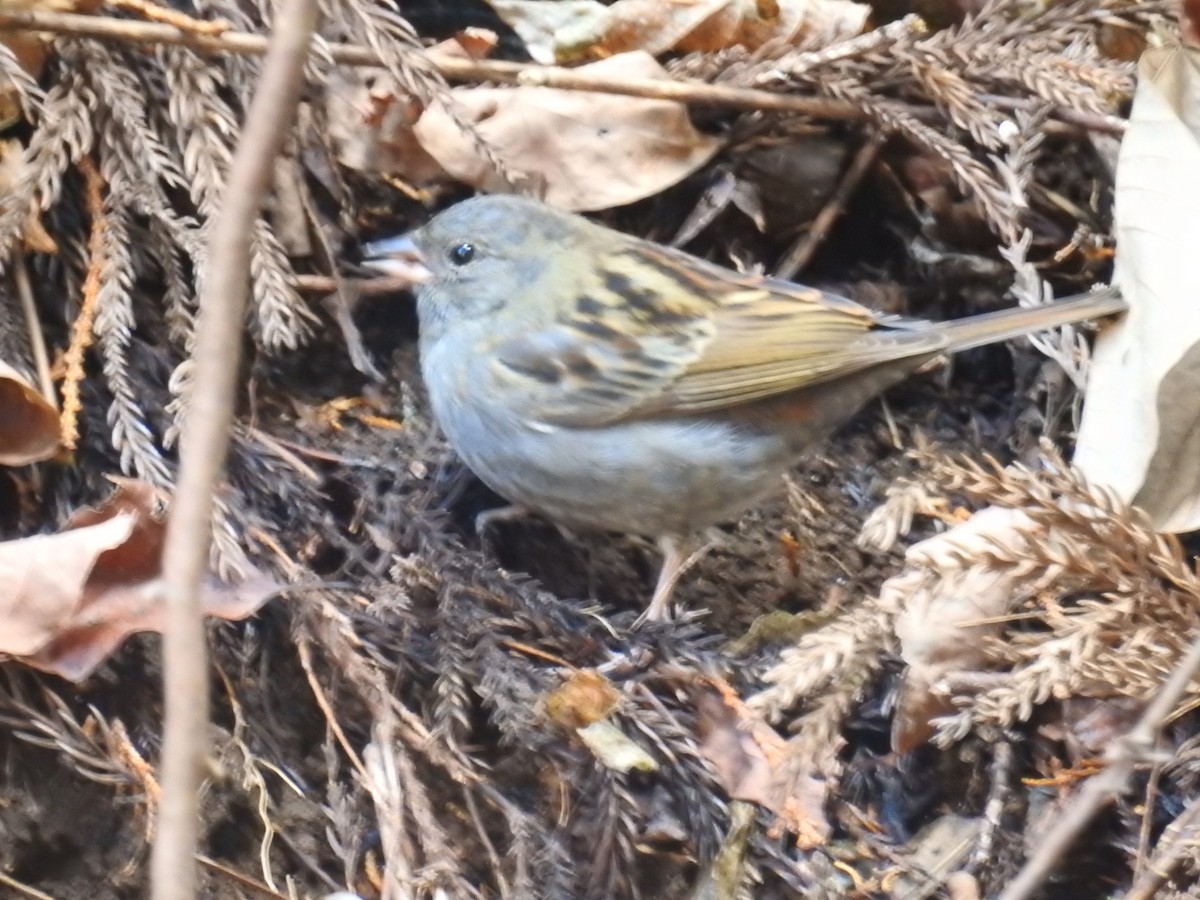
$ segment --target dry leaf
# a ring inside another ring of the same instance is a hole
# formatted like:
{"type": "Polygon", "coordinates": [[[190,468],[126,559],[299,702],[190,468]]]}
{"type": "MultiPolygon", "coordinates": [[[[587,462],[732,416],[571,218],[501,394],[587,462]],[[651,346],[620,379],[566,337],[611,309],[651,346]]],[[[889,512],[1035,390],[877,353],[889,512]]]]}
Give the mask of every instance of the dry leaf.
{"type": "Polygon", "coordinates": [[[861,33],[870,11],[868,6],[844,0],[620,0],[606,7],[590,0],[548,3],[537,0],[488,0],[499,16],[524,40],[532,58],[541,63],[568,62],[586,58],[601,58],[639,49],[655,55],[667,52],[714,52],[738,45],[755,50],[770,42],[823,46],[861,33]]]}
{"type": "Polygon", "coordinates": [[[827,784],[804,771],[794,772],[788,745],[765,720],[750,710],[724,682],[713,679],[711,688],[703,690],[696,699],[698,736],[701,754],[714,770],[721,785],[732,799],[754,802],[774,812],[785,829],[795,835],[797,846],[812,847],[825,842],[831,830],[823,810],[827,784]]]}
{"type": "Polygon", "coordinates": [[[581,58],[603,33],[608,14],[608,8],[595,0],[557,0],[551,3],[540,0],[486,0],[500,18],[516,32],[534,61],[545,65],[581,58]]]}
{"type": "Polygon", "coordinates": [[[914,545],[906,553],[906,571],[889,579],[881,589],[880,604],[897,612],[894,629],[901,645],[901,656],[906,665],[893,722],[892,747],[898,753],[908,752],[933,734],[932,720],[951,711],[950,700],[940,684],[948,674],[978,671],[986,666],[986,638],[999,634],[1004,624],[994,619],[1006,614],[1041,586],[1030,582],[1027,574],[1011,567],[996,569],[966,564],[962,561],[985,557],[996,542],[1016,548],[1028,546],[1032,535],[1040,533],[1042,541],[1051,539],[1020,510],[993,507],[982,510],[947,532],[914,545]]]}
{"type": "MultiPolygon", "coordinates": [[[[62,532],[0,543],[0,652],[18,657],[25,663],[75,681],[83,680],[133,632],[163,629],[161,554],[165,532],[162,493],[148,483],[127,479],[113,479],[117,486],[112,496],[98,508],[84,508],[72,516],[62,532]]],[[[227,619],[239,619],[252,614],[280,585],[258,574],[236,587],[212,581],[203,588],[202,601],[206,614],[227,619]]]]}
{"type": "Polygon", "coordinates": [[[1132,308],[1124,321],[1103,333],[1097,343],[1074,463],[1092,482],[1113,488],[1122,499],[1145,510],[1159,529],[1174,532],[1200,529],[1200,303],[1200,270],[1190,255],[1200,240],[1200,51],[1176,44],[1146,51],[1139,65],[1139,83],[1119,158],[1116,180],[1117,257],[1115,279],[1132,308]]]}
{"type": "Polygon", "coordinates": [[[902,862],[897,871],[897,876],[889,883],[888,900],[921,900],[945,896],[949,900],[957,900],[955,895],[939,890],[939,886],[957,870],[967,863],[985,827],[983,817],[969,817],[947,812],[927,825],[906,841],[900,855],[902,862]]]}
{"type": "MultiPolygon", "coordinates": [[[[413,126],[424,110],[421,104],[405,91],[401,91],[378,71],[343,67],[330,74],[329,89],[324,92],[329,137],[342,164],[357,171],[398,175],[411,184],[418,186],[450,179],[442,167],[424,151],[413,133],[413,126]]],[[[485,29],[469,28],[456,36],[429,49],[430,57],[479,59],[488,56],[498,41],[495,34],[485,29]]]]}
{"type": "Polygon", "coordinates": [[[53,457],[58,451],[60,438],[59,419],[56,411],[16,370],[0,361],[0,465],[21,466],[53,457]]]}
{"type": "Polygon", "coordinates": [[[602,56],[640,48],[656,54],[674,50],[681,52],[715,52],[735,45],[754,50],[773,40],[790,45],[803,41],[822,46],[862,33],[870,11],[869,6],[843,0],[646,0],[620,0],[608,8],[608,18],[603,36],[592,51],[602,56]]]}
{"type": "MultiPolygon", "coordinates": [[[[704,165],[719,150],[720,140],[699,133],[691,124],[685,107],[677,102],[524,86],[518,87],[456,89],[453,94],[458,114],[474,125],[479,135],[516,178],[539,189],[543,199],[552,206],[575,211],[597,210],[627,204],[662,191],[704,165]]],[[[486,192],[507,192],[513,189],[441,107],[428,109],[415,125],[415,133],[422,146],[451,176],[475,188],[486,192]]],[[[580,72],[615,78],[667,78],[666,72],[646,53],[625,54],[580,68],[580,72]]]]}
{"type": "Polygon", "coordinates": [[[568,729],[578,729],[603,719],[612,713],[620,703],[620,693],[607,677],[593,669],[586,669],[575,672],[561,685],[545,697],[542,707],[548,717],[562,727],[568,729]]]}
{"type": "Polygon", "coordinates": [[[624,773],[634,770],[649,772],[657,771],[659,767],[658,763],[649,753],[608,720],[594,722],[584,727],[576,729],[576,733],[600,763],[612,770],[624,773]]]}

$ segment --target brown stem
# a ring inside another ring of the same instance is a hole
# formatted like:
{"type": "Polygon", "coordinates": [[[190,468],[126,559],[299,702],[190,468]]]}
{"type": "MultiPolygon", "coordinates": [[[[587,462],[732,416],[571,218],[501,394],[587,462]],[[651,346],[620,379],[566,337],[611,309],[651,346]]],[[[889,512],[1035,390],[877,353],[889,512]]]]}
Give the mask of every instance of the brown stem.
{"type": "Polygon", "coordinates": [[[815,218],[812,225],[792,246],[778,265],[775,273],[776,277],[789,280],[808,264],[812,256],[826,237],[856,189],[873,165],[886,141],[886,135],[876,135],[861,147],[828,201],[815,218]]]}
{"type": "Polygon", "coordinates": [[[164,633],[164,689],[165,711],[160,829],[153,849],[151,873],[153,900],[192,900],[195,895],[196,871],[195,855],[199,828],[199,792],[207,749],[208,709],[208,670],[200,592],[207,567],[215,493],[228,445],[249,272],[249,237],[300,94],[303,69],[317,18],[317,0],[288,0],[277,9],[270,47],[230,168],[230,174],[209,247],[209,268],[200,300],[195,353],[195,378],[181,441],[179,478],[166,535],[164,570],[167,626],[164,633]]]}
{"type": "Polygon", "coordinates": [[[1145,761],[1149,752],[1153,749],[1158,730],[1170,714],[1200,669],[1200,637],[1197,637],[1164,686],[1155,696],[1135,726],[1123,737],[1114,743],[1106,755],[1109,767],[1085,783],[1045,839],[1039,842],[1038,850],[1001,894],[998,900],[1028,900],[1035,892],[1094,817],[1116,797],[1126,791],[1136,766],[1145,761]]]}
{"type": "MultiPolygon", "coordinates": [[[[474,60],[430,54],[431,61],[448,80],[465,82],[490,82],[548,87],[677,101],[682,103],[752,111],[769,111],[836,121],[862,121],[868,117],[861,109],[843,101],[786,94],[763,90],[667,79],[605,77],[573,69],[490,60],[474,60]]],[[[261,35],[235,31],[207,36],[159,22],[140,22],[109,17],[40,12],[0,12],[0,30],[28,30],[135,42],[183,45],[198,50],[264,55],[268,40],[261,35]]],[[[1056,113],[1063,121],[1049,124],[1073,134],[1080,128],[1123,134],[1124,122],[1114,117],[1090,115],[1067,110],[1056,113]]],[[[333,61],[352,66],[383,67],[378,56],[365,46],[331,43],[326,46],[333,61]]],[[[923,120],[936,121],[943,117],[934,107],[914,107],[909,113],[923,120]]],[[[1003,98],[995,105],[1011,109],[1031,107],[1033,102],[1016,98],[1003,98]]]]}

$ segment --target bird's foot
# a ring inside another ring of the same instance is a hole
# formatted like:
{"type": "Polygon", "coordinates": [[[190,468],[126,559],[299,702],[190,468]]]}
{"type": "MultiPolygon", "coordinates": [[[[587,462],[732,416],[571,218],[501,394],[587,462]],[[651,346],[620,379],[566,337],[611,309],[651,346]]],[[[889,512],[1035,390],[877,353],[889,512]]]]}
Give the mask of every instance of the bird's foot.
{"type": "Polygon", "coordinates": [[[638,627],[646,621],[662,621],[670,618],[670,603],[676,587],[683,574],[697,563],[716,545],[717,541],[709,541],[689,555],[687,541],[673,536],[663,536],[658,539],[657,543],[664,556],[658,580],[649,605],[645,611],[635,620],[634,627],[638,627]]]}

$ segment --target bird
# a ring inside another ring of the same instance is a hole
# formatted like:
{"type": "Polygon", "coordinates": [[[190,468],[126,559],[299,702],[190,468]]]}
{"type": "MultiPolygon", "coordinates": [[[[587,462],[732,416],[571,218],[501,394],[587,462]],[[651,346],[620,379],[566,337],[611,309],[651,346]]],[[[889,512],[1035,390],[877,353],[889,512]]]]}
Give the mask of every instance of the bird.
{"type": "Polygon", "coordinates": [[[655,538],[664,558],[644,619],[668,618],[672,594],[696,533],[731,520],[781,488],[782,477],[805,452],[828,437],[873,398],[938,356],[1080,321],[1122,313],[1127,305],[1111,287],[1033,308],[1010,308],[941,323],[884,315],[837,294],[759,275],[741,273],[524,197],[501,194],[474,196],[437,213],[422,228],[363,245],[363,264],[372,270],[407,279],[416,295],[421,369],[434,417],[466,466],[511,505],[485,515],[485,521],[531,511],[567,528],[621,532],[655,538]]]}

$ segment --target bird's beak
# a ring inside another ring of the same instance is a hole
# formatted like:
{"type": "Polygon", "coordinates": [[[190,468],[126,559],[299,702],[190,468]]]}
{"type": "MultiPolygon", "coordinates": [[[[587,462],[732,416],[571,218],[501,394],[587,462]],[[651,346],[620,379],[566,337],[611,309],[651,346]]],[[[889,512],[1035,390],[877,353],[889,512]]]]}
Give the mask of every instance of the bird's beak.
{"type": "Polygon", "coordinates": [[[381,240],[362,245],[363,265],[381,273],[406,281],[411,284],[423,284],[431,281],[434,277],[418,247],[408,234],[381,240]]]}

